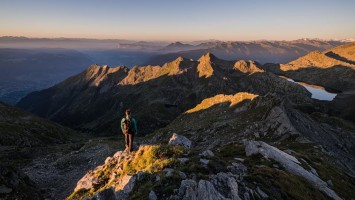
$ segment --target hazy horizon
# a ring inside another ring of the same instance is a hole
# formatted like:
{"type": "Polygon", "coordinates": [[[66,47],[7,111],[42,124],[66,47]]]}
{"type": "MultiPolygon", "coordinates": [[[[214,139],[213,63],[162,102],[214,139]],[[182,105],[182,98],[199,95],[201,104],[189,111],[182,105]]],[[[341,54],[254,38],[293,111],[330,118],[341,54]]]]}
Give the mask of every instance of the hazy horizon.
{"type": "Polygon", "coordinates": [[[22,35],[0,35],[0,38],[9,37],[17,38],[38,39],[54,39],[52,40],[58,39],[81,40],[103,40],[101,41],[110,40],[116,40],[136,42],[160,42],[164,43],[169,42],[175,43],[173,42],[187,42],[210,41],[232,42],[243,42],[264,41],[292,41],[305,39],[310,40],[322,40],[326,41],[337,40],[345,40],[349,39],[352,40],[350,41],[355,40],[355,35],[354,37],[340,38],[307,38],[307,37],[288,39],[266,39],[268,38],[260,39],[239,40],[238,39],[234,40],[225,40],[212,38],[208,39],[204,39],[198,40],[199,39],[193,40],[147,40],[141,39],[133,40],[135,39],[117,38],[101,38],[81,37],[33,37],[22,35]]]}
{"type": "Polygon", "coordinates": [[[295,1],[288,1],[274,0],[265,2],[256,0],[219,2],[213,1],[165,1],[161,0],[147,1],[134,0],[130,1],[97,1],[93,0],[85,1],[71,1],[65,0],[61,1],[15,0],[5,0],[0,2],[0,33],[4,36],[22,36],[36,38],[77,38],[100,39],[115,39],[153,41],[185,41],[208,40],[212,39],[226,41],[284,40],[294,40],[304,38],[338,39],[355,38],[355,28],[353,24],[355,14],[352,10],[355,6],[355,1],[346,0],[336,1],[329,0],[295,1]]]}

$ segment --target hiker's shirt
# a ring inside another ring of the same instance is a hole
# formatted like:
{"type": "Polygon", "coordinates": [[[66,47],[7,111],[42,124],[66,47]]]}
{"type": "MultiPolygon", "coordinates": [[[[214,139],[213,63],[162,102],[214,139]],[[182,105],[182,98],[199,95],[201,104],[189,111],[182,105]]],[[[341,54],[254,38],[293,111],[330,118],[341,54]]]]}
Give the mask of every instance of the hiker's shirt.
{"type": "MultiPolygon", "coordinates": [[[[136,118],[131,117],[127,119],[130,120],[131,121],[131,125],[133,128],[133,132],[134,134],[138,134],[137,123],[135,119],[136,118]]],[[[125,116],[123,119],[122,117],[121,124],[121,129],[124,134],[124,130],[123,125],[125,121],[127,118],[125,116]]]]}

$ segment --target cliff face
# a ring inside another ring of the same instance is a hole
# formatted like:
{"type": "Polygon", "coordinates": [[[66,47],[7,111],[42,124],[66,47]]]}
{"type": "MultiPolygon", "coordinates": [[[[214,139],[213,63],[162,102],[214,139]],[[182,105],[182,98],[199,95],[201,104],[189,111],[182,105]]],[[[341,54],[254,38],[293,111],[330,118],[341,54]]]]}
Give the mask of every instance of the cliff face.
{"type": "Polygon", "coordinates": [[[251,61],[239,61],[235,62],[222,60],[208,53],[197,61],[193,61],[180,57],[173,61],[160,66],[149,66],[135,67],[129,70],[125,67],[110,68],[106,66],[101,67],[96,65],[90,67],[82,73],[68,79],[63,82],[48,89],[30,94],[19,102],[18,106],[44,117],[74,128],[87,131],[93,131],[100,134],[114,134],[119,130],[118,125],[119,118],[123,115],[124,109],[130,107],[139,122],[141,133],[149,133],[157,128],[165,126],[178,115],[194,106],[203,99],[219,94],[233,94],[239,91],[246,91],[258,94],[265,94],[271,90],[279,94],[302,95],[306,98],[309,94],[304,88],[288,82],[272,74],[263,72],[258,63],[251,61]]]}

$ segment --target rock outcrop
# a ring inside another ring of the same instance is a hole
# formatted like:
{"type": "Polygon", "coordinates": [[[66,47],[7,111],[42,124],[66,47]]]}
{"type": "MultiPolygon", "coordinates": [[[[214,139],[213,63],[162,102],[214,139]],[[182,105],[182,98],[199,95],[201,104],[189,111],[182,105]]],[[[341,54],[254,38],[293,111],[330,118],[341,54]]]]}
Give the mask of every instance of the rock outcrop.
{"type": "Polygon", "coordinates": [[[205,180],[201,180],[197,183],[196,181],[187,179],[182,181],[177,195],[176,194],[175,199],[180,200],[194,199],[197,200],[206,200],[204,199],[213,200],[217,199],[220,200],[225,200],[229,199],[234,200],[239,200],[241,199],[238,194],[238,185],[234,178],[224,173],[219,173],[210,180],[212,181],[205,180]]]}
{"type": "Polygon", "coordinates": [[[174,133],[170,139],[169,142],[170,145],[179,145],[183,146],[187,148],[190,148],[192,143],[191,142],[190,140],[183,136],[179,135],[175,133],[174,133]]]}
{"type": "Polygon", "coordinates": [[[280,150],[261,141],[245,141],[245,151],[247,156],[249,156],[260,153],[265,157],[272,159],[276,161],[282,165],[285,169],[287,171],[298,176],[302,176],[308,181],[316,188],[324,193],[329,197],[336,200],[342,200],[333,190],[329,188],[326,182],[322,180],[311,172],[306,170],[300,165],[301,163],[294,157],[280,150]]]}

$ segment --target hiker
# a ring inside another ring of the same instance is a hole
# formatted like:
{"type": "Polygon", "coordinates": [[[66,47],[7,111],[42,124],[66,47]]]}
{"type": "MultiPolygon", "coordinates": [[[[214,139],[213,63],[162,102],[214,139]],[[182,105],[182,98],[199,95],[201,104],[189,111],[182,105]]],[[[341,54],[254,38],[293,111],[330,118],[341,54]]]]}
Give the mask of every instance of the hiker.
{"type": "Polygon", "coordinates": [[[137,124],[136,120],[132,117],[131,118],[131,113],[130,109],[127,109],[125,112],[126,116],[121,120],[121,129],[125,137],[125,151],[127,151],[130,153],[133,149],[133,144],[134,136],[138,134],[137,125],[137,124]]]}

